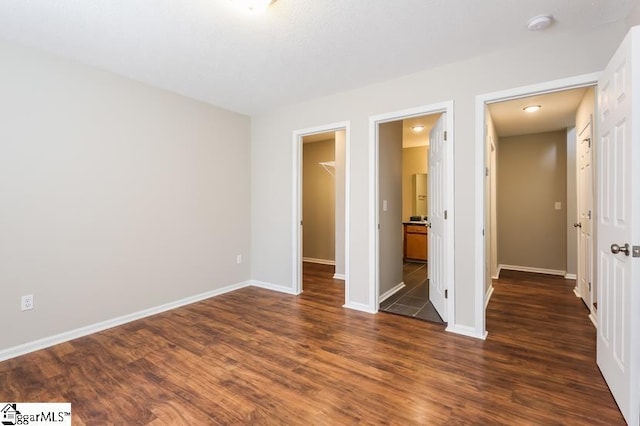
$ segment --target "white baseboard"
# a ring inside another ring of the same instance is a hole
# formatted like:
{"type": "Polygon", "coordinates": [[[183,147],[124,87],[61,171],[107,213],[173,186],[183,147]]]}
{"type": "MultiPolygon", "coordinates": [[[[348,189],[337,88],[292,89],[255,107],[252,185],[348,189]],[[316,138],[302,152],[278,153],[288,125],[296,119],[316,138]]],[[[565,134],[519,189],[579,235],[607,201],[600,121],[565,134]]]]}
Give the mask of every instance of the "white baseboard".
{"type": "Polygon", "coordinates": [[[576,297],[581,298],[581,297],[578,286],[576,285],[573,289],[573,291],[576,297]]]}
{"type": "Polygon", "coordinates": [[[139,311],[65,332],[26,343],[6,349],[0,351],[0,361],[6,360],[72,340],[131,322],[137,320],[197,302],[251,285],[251,281],[246,281],[203,293],[139,311]]]}
{"type": "Polygon", "coordinates": [[[320,259],[314,258],[302,257],[303,262],[315,263],[316,264],[330,265],[335,266],[335,260],[320,259]]]}
{"type": "Polygon", "coordinates": [[[491,279],[499,279],[502,267],[501,265],[497,265],[496,271],[496,275],[491,277],[493,278],[491,279]]]}
{"type": "Polygon", "coordinates": [[[565,279],[573,279],[573,280],[577,279],[577,278],[576,274],[566,273],[564,276],[565,279]]]}
{"type": "Polygon", "coordinates": [[[344,308],[346,308],[350,309],[367,313],[373,314],[377,313],[377,308],[376,310],[372,310],[369,305],[359,303],[355,302],[348,302],[343,305],[344,308]]]}
{"type": "Polygon", "coordinates": [[[382,303],[383,301],[387,299],[400,290],[405,287],[405,283],[403,282],[398,283],[396,286],[379,296],[379,300],[378,303],[382,303]]]}
{"type": "Polygon", "coordinates": [[[485,295],[485,309],[486,309],[492,296],[494,292],[494,287],[491,285],[485,295]]]}
{"type": "Polygon", "coordinates": [[[445,330],[445,331],[466,336],[475,338],[477,339],[486,340],[488,334],[486,331],[483,333],[478,332],[475,328],[466,326],[456,325],[448,325],[445,330]]]}
{"type": "Polygon", "coordinates": [[[252,280],[249,285],[269,290],[275,291],[292,295],[297,295],[301,293],[295,292],[292,288],[276,284],[265,282],[260,281],[252,280]]]}
{"type": "Polygon", "coordinates": [[[503,264],[499,266],[499,270],[507,270],[523,272],[527,272],[544,274],[553,275],[565,276],[566,271],[562,270],[556,270],[540,268],[522,266],[510,265],[505,265],[503,264]]]}
{"type": "Polygon", "coordinates": [[[337,273],[333,275],[333,279],[342,280],[346,280],[346,276],[343,274],[339,274],[337,273]]]}
{"type": "Polygon", "coordinates": [[[593,313],[592,311],[588,316],[591,321],[596,329],[597,329],[597,319],[593,313]]]}

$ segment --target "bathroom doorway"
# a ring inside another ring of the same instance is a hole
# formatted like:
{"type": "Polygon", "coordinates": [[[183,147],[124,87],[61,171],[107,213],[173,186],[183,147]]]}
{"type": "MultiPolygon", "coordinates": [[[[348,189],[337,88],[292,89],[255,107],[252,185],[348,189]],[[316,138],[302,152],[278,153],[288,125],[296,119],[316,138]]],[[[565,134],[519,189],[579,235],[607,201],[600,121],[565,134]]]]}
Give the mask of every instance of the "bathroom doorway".
{"type": "Polygon", "coordinates": [[[452,145],[451,120],[447,108],[436,109],[423,109],[422,113],[406,114],[392,114],[384,119],[373,120],[376,126],[376,152],[378,160],[376,165],[377,209],[377,296],[380,310],[440,323],[445,323],[449,304],[448,293],[452,291],[452,259],[449,255],[453,235],[452,200],[452,168],[451,163],[452,145]]]}

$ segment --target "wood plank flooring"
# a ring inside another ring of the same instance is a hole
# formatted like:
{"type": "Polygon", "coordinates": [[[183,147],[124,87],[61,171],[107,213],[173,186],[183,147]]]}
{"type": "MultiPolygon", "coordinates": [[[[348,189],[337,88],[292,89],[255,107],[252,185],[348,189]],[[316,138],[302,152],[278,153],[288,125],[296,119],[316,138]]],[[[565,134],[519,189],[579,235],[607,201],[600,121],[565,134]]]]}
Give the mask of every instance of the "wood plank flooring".
{"type": "Polygon", "coordinates": [[[331,279],[332,270],[305,266],[304,294],[291,296],[250,287],[0,363],[0,401],[70,401],[75,425],[328,424],[505,424],[514,425],[567,424],[610,425],[624,422],[594,362],[595,330],[587,318],[586,309],[571,291],[574,283],[552,277],[510,273],[495,283],[495,291],[487,312],[488,340],[483,341],[443,332],[442,326],[391,314],[370,315],[342,308],[344,293],[342,281],[331,279]]]}

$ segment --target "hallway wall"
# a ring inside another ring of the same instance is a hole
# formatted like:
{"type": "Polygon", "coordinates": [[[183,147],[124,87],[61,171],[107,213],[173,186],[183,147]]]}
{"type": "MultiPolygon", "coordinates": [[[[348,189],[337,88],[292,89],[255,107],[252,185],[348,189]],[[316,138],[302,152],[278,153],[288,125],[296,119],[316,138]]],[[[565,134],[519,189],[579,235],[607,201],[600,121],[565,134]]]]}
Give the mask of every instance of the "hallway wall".
{"type": "Polygon", "coordinates": [[[567,166],[566,131],[559,131],[501,138],[497,159],[498,262],[503,268],[507,265],[519,268],[531,268],[566,274],[566,170],[567,166]],[[560,203],[560,209],[555,208],[555,203],[560,203]]]}

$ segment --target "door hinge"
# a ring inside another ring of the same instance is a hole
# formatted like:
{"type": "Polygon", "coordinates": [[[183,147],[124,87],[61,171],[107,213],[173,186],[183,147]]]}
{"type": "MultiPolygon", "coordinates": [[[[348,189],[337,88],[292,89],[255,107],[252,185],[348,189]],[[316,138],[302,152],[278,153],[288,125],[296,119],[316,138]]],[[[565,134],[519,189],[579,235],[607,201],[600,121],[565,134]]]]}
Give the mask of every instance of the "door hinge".
{"type": "Polygon", "coordinates": [[[489,175],[489,168],[487,167],[485,167],[485,176],[488,177],[489,175]]]}
{"type": "Polygon", "coordinates": [[[485,231],[483,228],[482,232],[482,236],[485,236],[485,231]]]}
{"type": "Polygon", "coordinates": [[[590,209],[588,212],[588,219],[591,220],[592,218],[592,212],[590,209]]]}
{"type": "Polygon", "coordinates": [[[448,216],[448,213],[446,209],[444,212],[444,219],[446,220],[448,216]]]}
{"type": "Polygon", "coordinates": [[[378,224],[377,227],[378,230],[382,229],[381,228],[380,224],[378,224]]]}
{"type": "Polygon", "coordinates": [[[301,219],[300,224],[302,226],[303,226],[303,222],[301,219]]]}
{"type": "Polygon", "coordinates": [[[444,295],[445,299],[448,299],[448,289],[445,289],[444,291],[444,295]]]}
{"type": "Polygon", "coordinates": [[[447,141],[447,131],[444,131],[444,140],[447,141]]]}
{"type": "Polygon", "coordinates": [[[591,148],[591,138],[584,138],[586,139],[582,140],[588,143],[588,147],[591,148]]]}
{"type": "Polygon", "coordinates": [[[588,284],[588,290],[590,293],[592,288],[592,284],[590,281],[588,284]]]}

